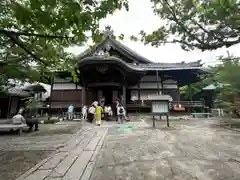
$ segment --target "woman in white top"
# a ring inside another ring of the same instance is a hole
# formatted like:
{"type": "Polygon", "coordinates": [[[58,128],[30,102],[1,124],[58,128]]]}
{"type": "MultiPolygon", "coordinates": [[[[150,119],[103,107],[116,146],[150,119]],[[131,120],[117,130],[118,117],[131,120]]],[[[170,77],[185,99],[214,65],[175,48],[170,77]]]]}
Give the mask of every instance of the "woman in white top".
{"type": "Polygon", "coordinates": [[[110,105],[108,105],[104,107],[104,114],[105,120],[107,120],[108,121],[110,116],[114,115],[113,114],[112,109],[110,105]]]}
{"type": "Polygon", "coordinates": [[[113,112],[111,107],[110,104],[107,108],[108,110],[108,114],[109,116],[113,116],[113,112]]]}
{"type": "Polygon", "coordinates": [[[96,101],[89,107],[88,112],[88,120],[90,120],[92,122],[95,118],[96,108],[95,103],[96,105],[96,101]]]}
{"type": "Polygon", "coordinates": [[[84,105],[82,108],[82,119],[85,120],[87,119],[87,106],[84,105]]]}

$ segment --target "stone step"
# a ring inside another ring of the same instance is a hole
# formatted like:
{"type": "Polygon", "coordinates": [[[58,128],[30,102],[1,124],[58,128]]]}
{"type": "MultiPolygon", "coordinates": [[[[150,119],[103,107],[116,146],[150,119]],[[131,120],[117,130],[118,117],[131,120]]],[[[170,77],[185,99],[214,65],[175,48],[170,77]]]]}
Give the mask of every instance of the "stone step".
{"type": "Polygon", "coordinates": [[[79,180],[82,175],[83,174],[85,169],[93,154],[93,151],[83,151],[82,153],[77,159],[71,167],[66,174],[62,179],[63,180],[79,180]]]}

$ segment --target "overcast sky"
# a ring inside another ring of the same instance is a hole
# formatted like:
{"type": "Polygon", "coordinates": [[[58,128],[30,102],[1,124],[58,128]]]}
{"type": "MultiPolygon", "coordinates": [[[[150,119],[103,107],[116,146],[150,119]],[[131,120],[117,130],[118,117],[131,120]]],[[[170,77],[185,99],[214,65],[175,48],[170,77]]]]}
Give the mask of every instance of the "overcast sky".
{"type": "MultiPolygon", "coordinates": [[[[123,10],[116,12],[113,16],[109,16],[105,19],[100,22],[100,26],[103,30],[106,25],[110,25],[114,31],[116,35],[123,33],[125,37],[129,37],[132,35],[136,35],[142,30],[149,32],[153,30],[158,28],[161,22],[159,18],[152,13],[151,4],[150,0],[129,0],[129,11],[127,12],[123,10]]],[[[171,62],[171,63],[184,61],[188,62],[195,61],[201,59],[207,64],[211,65],[216,62],[216,57],[227,54],[227,50],[232,55],[240,56],[240,52],[236,50],[240,48],[240,45],[236,45],[227,49],[225,48],[217,49],[219,50],[208,52],[210,51],[205,52],[197,51],[197,50],[189,52],[183,51],[178,44],[169,44],[156,48],[149,46],[144,46],[143,43],[130,41],[130,40],[125,38],[122,42],[123,43],[143,56],[154,62],[171,62]]],[[[73,47],[68,50],[74,54],[79,54],[88,47],[73,47]]]]}

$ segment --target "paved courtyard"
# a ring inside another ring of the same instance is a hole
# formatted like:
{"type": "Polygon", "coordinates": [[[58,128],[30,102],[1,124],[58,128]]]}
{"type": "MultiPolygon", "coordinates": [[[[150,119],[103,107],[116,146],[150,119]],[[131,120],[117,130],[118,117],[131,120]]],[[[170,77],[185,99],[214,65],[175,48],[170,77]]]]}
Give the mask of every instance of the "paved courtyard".
{"type": "Polygon", "coordinates": [[[29,133],[25,133],[21,136],[12,133],[6,132],[1,132],[0,137],[0,180],[13,180],[27,170],[36,164],[41,160],[47,157],[58,149],[64,146],[68,141],[74,137],[76,132],[81,128],[81,124],[78,122],[67,122],[69,123],[48,124],[44,125],[40,124],[40,131],[36,132],[29,133]]]}
{"type": "MultiPolygon", "coordinates": [[[[213,126],[214,120],[191,120],[173,121],[170,128],[165,127],[165,121],[157,121],[157,129],[151,129],[151,121],[144,117],[140,118],[132,118],[133,121],[124,125],[118,125],[114,122],[104,122],[102,126],[98,127],[87,123],[83,123],[83,127],[68,140],[61,145],[46,158],[20,176],[17,180],[96,180],[154,180],[152,179],[161,180],[198,180],[240,180],[240,133],[213,126]]],[[[61,135],[59,139],[52,139],[60,142],[61,135]]]]}

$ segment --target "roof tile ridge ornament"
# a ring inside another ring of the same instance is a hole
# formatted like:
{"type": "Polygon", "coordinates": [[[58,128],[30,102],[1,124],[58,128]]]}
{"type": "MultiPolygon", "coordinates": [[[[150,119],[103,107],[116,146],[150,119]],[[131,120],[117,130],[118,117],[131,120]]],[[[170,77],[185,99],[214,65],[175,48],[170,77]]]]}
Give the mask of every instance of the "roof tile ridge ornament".
{"type": "MultiPolygon", "coordinates": [[[[110,55],[110,53],[109,52],[111,48],[109,44],[107,43],[103,46],[97,48],[99,49],[95,49],[97,50],[91,55],[96,56],[102,56],[107,59],[110,55]]],[[[104,34],[103,32],[105,40],[109,38],[112,38],[114,33],[114,32],[111,28],[111,26],[106,26],[105,29],[104,34]]]]}
{"type": "Polygon", "coordinates": [[[111,26],[106,26],[105,29],[104,33],[103,33],[105,38],[112,38],[114,36],[114,32],[111,28],[111,26]]]}

